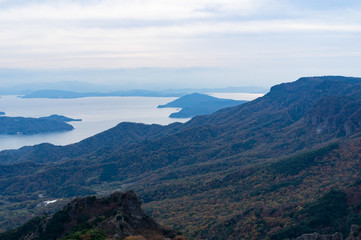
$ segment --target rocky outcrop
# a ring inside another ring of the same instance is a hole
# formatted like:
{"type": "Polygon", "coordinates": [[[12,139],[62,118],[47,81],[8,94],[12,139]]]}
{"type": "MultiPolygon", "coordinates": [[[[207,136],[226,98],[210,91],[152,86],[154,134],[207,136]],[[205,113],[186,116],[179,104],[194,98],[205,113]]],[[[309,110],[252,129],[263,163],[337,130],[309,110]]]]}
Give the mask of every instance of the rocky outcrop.
{"type": "Polygon", "coordinates": [[[345,239],[348,240],[361,240],[361,226],[353,225],[352,224],[351,229],[349,236],[345,239]]]}
{"type": "Polygon", "coordinates": [[[107,197],[97,198],[94,196],[75,199],[68,204],[60,211],[50,216],[34,219],[16,230],[13,230],[0,234],[0,240],[29,240],[42,239],[46,240],[67,239],[78,239],[73,236],[94,236],[98,235],[108,239],[125,239],[132,236],[142,239],[169,239],[180,240],[184,238],[172,230],[167,229],[161,226],[143,212],[140,201],[134,191],[123,192],[116,192],[107,197]]]}
{"type": "Polygon", "coordinates": [[[297,238],[297,240],[343,240],[343,235],[340,233],[331,234],[321,235],[317,233],[313,233],[311,234],[305,234],[300,237],[297,238]]]}
{"type": "MultiPolygon", "coordinates": [[[[322,235],[318,233],[314,233],[310,234],[304,234],[300,237],[299,237],[295,240],[342,240],[344,239],[342,234],[340,233],[328,234],[322,235]]],[[[361,240],[361,226],[353,225],[352,224],[349,236],[344,240],[361,240]]]]}
{"type": "Polygon", "coordinates": [[[317,102],[308,112],[305,117],[305,121],[311,125],[316,126],[318,134],[326,132],[333,132],[340,136],[349,136],[359,131],[361,126],[361,122],[360,118],[361,114],[361,104],[360,97],[350,96],[344,97],[346,96],[339,97],[333,96],[329,96],[331,97],[326,97],[317,102]]]}

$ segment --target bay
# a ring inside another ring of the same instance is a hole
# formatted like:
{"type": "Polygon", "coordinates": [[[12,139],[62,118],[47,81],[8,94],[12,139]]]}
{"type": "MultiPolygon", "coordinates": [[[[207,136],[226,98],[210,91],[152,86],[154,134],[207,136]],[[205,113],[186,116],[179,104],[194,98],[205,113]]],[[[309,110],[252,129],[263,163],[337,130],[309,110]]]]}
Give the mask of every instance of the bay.
{"type": "MultiPolygon", "coordinates": [[[[79,119],[83,120],[80,122],[69,122],[74,127],[73,131],[30,135],[0,135],[0,150],[11,149],[17,149],[26,146],[30,146],[42,143],[51,143],[55,145],[65,145],[78,142],[113,127],[122,122],[133,122],[149,124],[157,124],[166,125],[175,122],[185,122],[190,119],[179,119],[169,118],[170,114],[180,110],[173,108],[164,108],[158,109],[157,106],[165,104],[176,99],[169,97],[92,97],[69,99],[38,99],[20,98],[16,96],[2,96],[0,99],[0,111],[6,112],[6,116],[13,117],[42,117],[54,114],[63,115],[70,118],[79,119]]],[[[252,100],[264,94],[234,93],[215,93],[210,95],[221,98],[226,98],[238,100],[252,100]]]]}
{"type": "Polygon", "coordinates": [[[76,119],[82,119],[82,122],[69,122],[74,128],[74,131],[29,135],[0,135],[0,150],[9,149],[16,149],[25,146],[30,146],[46,142],[58,145],[65,145],[77,142],[113,127],[122,122],[133,122],[151,124],[155,123],[165,125],[175,122],[185,122],[190,119],[172,119],[167,116],[178,110],[168,108],[158,109],[157,106],[161,104],[165,104],[177,98],[143,97],[95,97],[72,99],[24,99],[13,96],[4,96],[0,98],[0,110],[5,112],[6,116],[13,117],[21,116],[22,117],[42,117],[57,114],[76,119]]]}

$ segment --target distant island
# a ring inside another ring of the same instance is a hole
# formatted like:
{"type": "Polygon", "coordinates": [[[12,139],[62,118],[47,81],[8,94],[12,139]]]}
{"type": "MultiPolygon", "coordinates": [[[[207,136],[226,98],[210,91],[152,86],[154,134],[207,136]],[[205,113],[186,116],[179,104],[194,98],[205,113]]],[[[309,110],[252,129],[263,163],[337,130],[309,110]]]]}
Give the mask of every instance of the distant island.
{"type": "Polygon", "coordinates": [[[4,116],[0,117],[0,134],[13,135],[17,134],[28,135],[43,133],[55,132],[66,131],[74,130],[73,126],[65,122],[74,121],[82,121],[79,119],[74,119],[68,118],[64,116],[58,115],[52,115],[48,117],[35,118],[15,117],[6,117],[4,116]]]}
{"type": "Polygon", "coordinates": [[[180,92],[155,91],[147,90],[137,90],[121,91],[105,93],[99,92],[77,92],[58,90],[39,90],[23,96],[20,98],[37,98],[60,99],[82,98],[87,97],[128,97],[132,96],[143,97],[178,97],[184,95],[184,93],[180,92]]]}
{"type": "Polygon", "coordinates": [[[82,98],[87,97],[180,97],[194,92],[203,93],[265,93],[269,90],[259,87],[229,87],[227,88],[210,88],[192,89],[188,88],[180,89],[169,89],[156,91],[150,90],[139,89],[122,91],[104,92],[82,92],[59,90],[52,89],[46,90],[40,90],[29,93],[25,95],[21,96],[21,98],[37,98],[60,99],[82,98]]]}
{"type": "Polygon", "coordinates": [[[6,115],[5,114],[5,112],[0,112],[0,116],[6,115]]]}
{"type": "Polygon", "coordinates": [[[168,117],[173,118],[188,118],[193,117],[197,115],[203,115],[210,114],[218,110],[223,108],[230,107],[245,103],[246,101],[235,100],[227,99],[222,99],[203,94],[196,93],[186,95],[164,105],[159,105],[158,108],[183,108],[179,112],[173,113],[168,117]]]}

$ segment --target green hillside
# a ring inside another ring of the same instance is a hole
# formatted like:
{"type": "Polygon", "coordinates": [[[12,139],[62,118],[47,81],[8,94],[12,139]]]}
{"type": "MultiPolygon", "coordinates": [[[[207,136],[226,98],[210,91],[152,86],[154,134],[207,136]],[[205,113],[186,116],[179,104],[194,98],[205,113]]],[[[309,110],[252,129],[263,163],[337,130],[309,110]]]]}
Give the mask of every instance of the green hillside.
{"type": "Polygon", "coordinates": [[[305,233],[329,233],[339,231],[346,235],[352,224],[360,224],[359,198],[361,129],[361,79],[340,77],[313,77],[274,86],[265,96],[238,106],[220,110],[210,115],[196,117],[184,124],[173,124],[166,126],[122,123],[114,128],[76,144],[60,147],[44,144],[15,151],[4,151],[0,153],[0,202],[0,227],[7,229],[27,220],[36,215],[39,211],[35,204],[45,200],[38,195],[50,199],[129,189],[135,190],[143,201],[146,211],[162,224],[184,232],[189,239],[274,239],[293,238],[305,233]]]}

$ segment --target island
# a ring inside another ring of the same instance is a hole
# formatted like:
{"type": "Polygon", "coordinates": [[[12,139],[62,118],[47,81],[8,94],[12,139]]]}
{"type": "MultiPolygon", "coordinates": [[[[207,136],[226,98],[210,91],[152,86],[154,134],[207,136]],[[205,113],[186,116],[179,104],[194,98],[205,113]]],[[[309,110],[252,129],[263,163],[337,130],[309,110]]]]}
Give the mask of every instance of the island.
{"type": "Polygon", "coordinates": [[[36,98],[59,99],[70,99],[74,98],[95,97],[128,97],[132,96],[141,97],[180,97],[186,93],[180,92],[166,91],[138,90],[120,91],[104,93],[102,92],[77,92],[58,90],[39,90],[20,97],[23,98],[36,98]]]}
{"type": "Polygon", "coordinates": [[[264,88],[258,87],[228,87],[226,88],[204,88],[194,89],[190,88],[176,89],[154,90],[138,89],[118,91],[106,92],[92,91],[94,92],[80,92],[55,89],[46,89],[38,90],[19,97],[23,98],[36,98],[59,99],[70,99],[74,98],[95,97],[179,97],[196,92],[204,94],[211,93],[265,93],[269,90],[264,88]]]}
{"type": "Polygon", "coordinates": [[[0,116],[6,115],[5,114],[5,112],[1,112],[0,110],[0,116]]]}
{"type": "Polygon", "coordinates": [[[48,117],[33,118],[27,117],[29,118],[21,117],[10,117],[4,116],[0,117],[0,134],[7,135],[30,135],[34,134],[55,132],[70,131],[74,129],[74,127],[66,122],[73,121],[82,121],[79,119],[74,119],[68,118],[64,116],[58,115],[52,115],[48,117]]]}
{"type": "Polygon", "coordinates": [[[218,110],[223,108],[230,107],[245,103],[247,101],[227,99],[222,99],[214,97],[204,94],[196,93],[186,95],[164,105],[159,105],[158,108],[183,108],[179,112],[173,113],[168,117],[173,118],[189,118],[193,117],[197,115],[203,115],[210,114],[218,110]]]}

